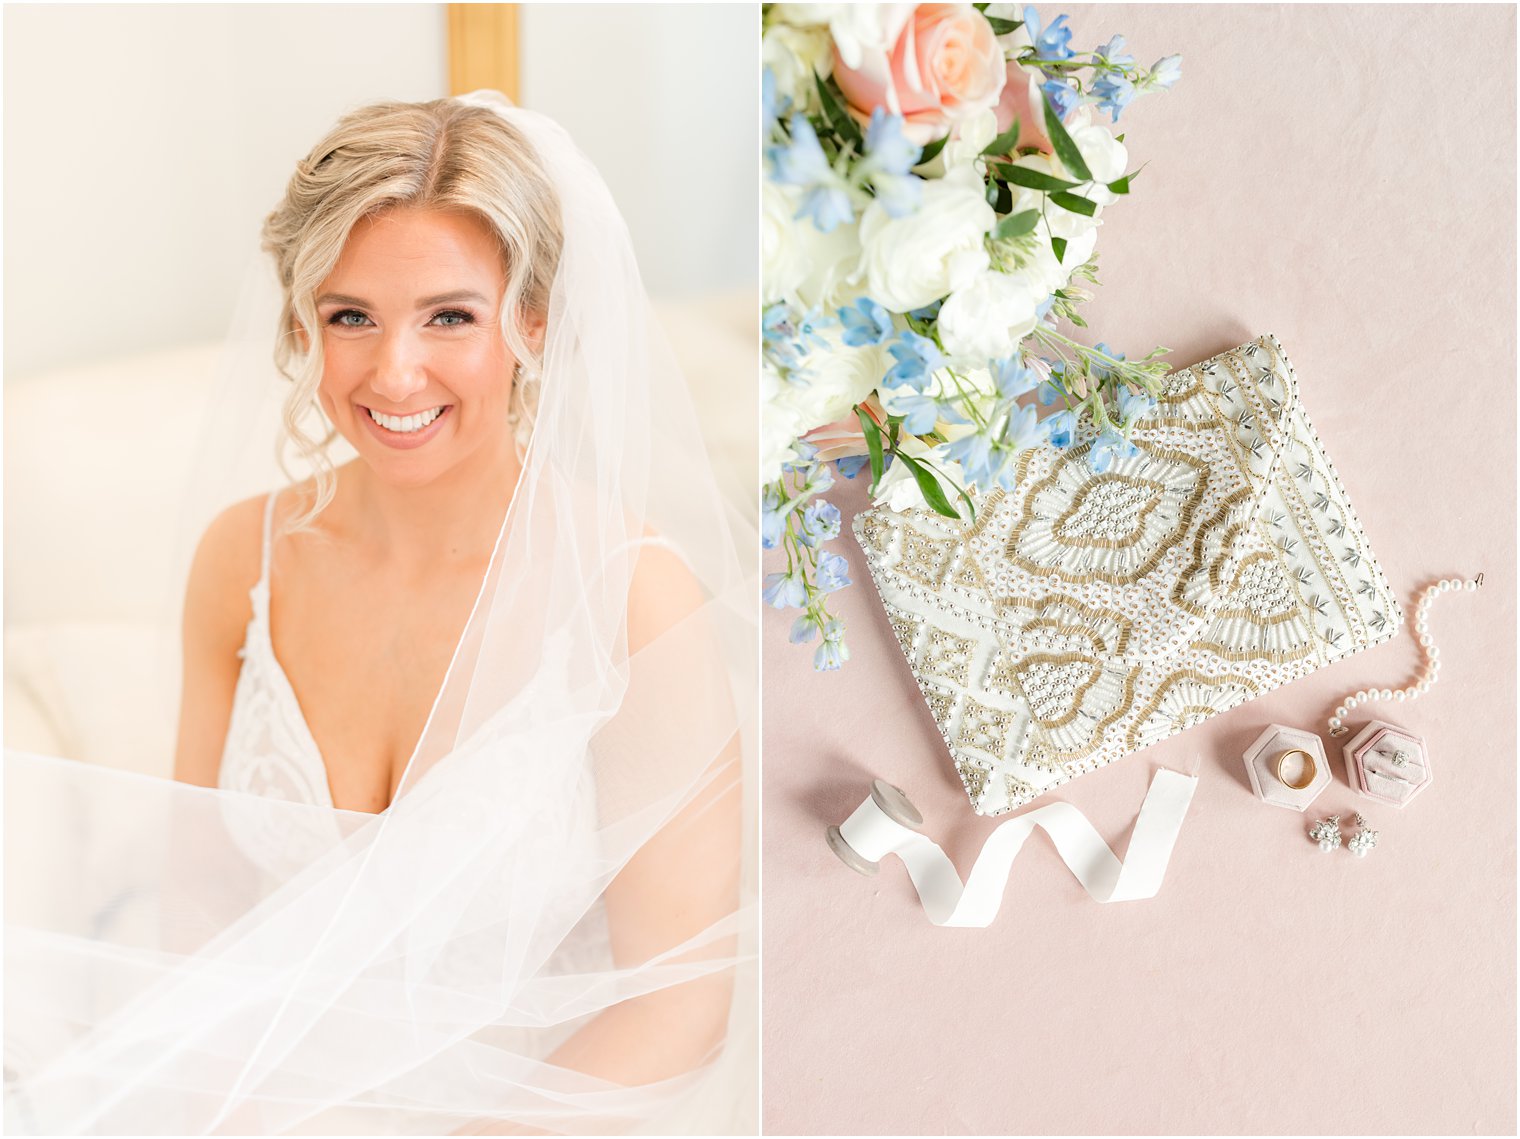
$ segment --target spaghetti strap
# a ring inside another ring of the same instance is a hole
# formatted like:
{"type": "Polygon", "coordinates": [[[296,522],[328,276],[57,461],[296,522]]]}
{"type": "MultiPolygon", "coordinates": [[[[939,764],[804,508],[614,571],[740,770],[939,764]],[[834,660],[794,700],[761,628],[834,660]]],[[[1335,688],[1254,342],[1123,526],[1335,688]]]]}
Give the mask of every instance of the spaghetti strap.
{"type": "Polygon", "coordinates": [[[261,556],[261,570],[259,583],[267,587],[268,583],[271,557],[271,543],[273,508],[278,491],[273,491],[267,496],[263,522],[263,532],[261,556]]]}

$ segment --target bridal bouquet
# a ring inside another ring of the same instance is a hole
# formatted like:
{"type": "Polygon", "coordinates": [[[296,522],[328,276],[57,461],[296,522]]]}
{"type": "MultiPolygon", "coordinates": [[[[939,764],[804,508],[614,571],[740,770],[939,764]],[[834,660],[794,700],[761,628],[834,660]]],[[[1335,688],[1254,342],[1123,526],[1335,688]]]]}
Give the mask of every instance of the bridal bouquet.
{"type": "Polygon", "coordinates": [[[1129,192],[1133,178],[1122,138],[1109,129],[1136,96],[1171,87],[1181,75],[1179,55],[1139,68],[1119,35],[1088,51],[1076,51],[1064,14],[1044,24],[1036,8],[994,4],[772,4],[763,8],[764,117],[767,175],[763,188],[762,543],[787,551],[787,570],[767,576],[763,599],[775,608],[797,607],[792,642],[819,641],[814,667],[836,670],[848,656],[841,623],[828,609],[828,594],[851,583],[845,557],[824,547],[842,531],[839,510],[820,496],[838,475],[852,479],[868,466],[875,500],[896,510],[925,505],[951,518],[976,509],[971,491],[1010,486],[1017,452],[1032,446],[1070,447],[1079,415],[1090,415],[1100,432],[1088,459],[1098,471],[1130,452],[1129,426],[1153,408],[1166,348],[1133,361],[1102,343],[1090,348],[1058,332],[1059,321],[1086,326],[1077,310],[1097,280],[1095,246],[1102,212],[1129,192]]]}

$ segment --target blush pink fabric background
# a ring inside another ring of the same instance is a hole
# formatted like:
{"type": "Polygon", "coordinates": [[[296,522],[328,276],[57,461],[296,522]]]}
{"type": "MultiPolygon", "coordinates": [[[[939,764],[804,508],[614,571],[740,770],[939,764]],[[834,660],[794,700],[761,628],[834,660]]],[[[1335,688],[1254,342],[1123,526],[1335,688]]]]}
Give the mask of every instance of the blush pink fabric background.
{"type": "MultiPolygon", "coordinates": [[[[824,846],[823,830],[859,804],[873,775],[904,786],[964,875],[994,821],[974,817],[884,619],[852,537],[841,540],[857,584],[837,595],[854,657],[841,674],[812,674],[808,650],[785,644],[789,613],[765,615],[764,1123],[767,1133],[1515,1133],[1515,769],[1515,8],[1507,6],[1040,6],[1046,20],[1069,10],[1079,48],[1123,32],[1141,63],[1180,51],[1185,75],[1173,93],[1144,99],[1122,114],[1134,165],[1151,160],[1128,201],[1109,211],[1099,244],[1103,289],[1088,309],[1092,335],[1136,356],[1165,343],[1180,367],[1272,331],[1298,368],[1303,400],[1407,614],[1414,589],[1442,576],[1487,573],[1484,590],[1438,598],[1430,618],[1445,667],[1432,693],[1385,713],[1428,739],[1436,782],[1403,812],[1356,796],[1333,749],[1335,780],[1304,817],[1254,800],[1240,755],[1269,721],[1318,730],[1344,692],[1406,684],[1419,658],[1407,634],[1061,789],[1121,854],[1153,769],[1201,757],[1201,785],[1158,899],[1101,906],[1089,899],[1039,832],[1019,855],[999,919],[987,930],[941,930],[928,925],[897,859],[870,880],[846,870],[824,846]],[[1313,817],[1359,808],[1383,839],[1370,858],[1321,854],[1304,833],[1313,817]]],[[[859,480],[830,494],[848,518],[864,504],[859,480]]]]}

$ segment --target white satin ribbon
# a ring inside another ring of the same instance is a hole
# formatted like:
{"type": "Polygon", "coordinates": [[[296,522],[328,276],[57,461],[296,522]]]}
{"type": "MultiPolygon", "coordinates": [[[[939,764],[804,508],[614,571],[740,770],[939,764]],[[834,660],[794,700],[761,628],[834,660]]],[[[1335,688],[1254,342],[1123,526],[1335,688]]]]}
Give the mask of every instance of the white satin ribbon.
{"type": "Polygon", "coordinates": [[[1050,836],[1063,860],[1088,893],[1100,903],[1151,898],[1158,892],[1197,783],[1197,777],[1161,768],[1154,776],[1136,822],[1125,859],[1121,862],[1083,814],[1069,803],[1056,802],[1015,817],[996,828],[987,839],[964,885],[950,859],[932,840],[887,816],[870,796],[840,826],[841,837],[862,857],[873,862],[894,853],[903,861],[930,921],[939,926],[986,928],[997,915],[1013,861],[1030,834],[1039,826],[1050,836]]]}

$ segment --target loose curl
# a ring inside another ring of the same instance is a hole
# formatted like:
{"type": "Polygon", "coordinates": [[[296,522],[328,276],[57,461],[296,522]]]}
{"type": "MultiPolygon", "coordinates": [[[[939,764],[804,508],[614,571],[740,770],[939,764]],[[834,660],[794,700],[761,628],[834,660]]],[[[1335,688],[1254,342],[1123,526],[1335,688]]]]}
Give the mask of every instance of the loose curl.
{"type": "Polygon", "coordinates": [[[539,350],[523,338],[521,316],[546,312],[563,234],[558,199],[528,141],[493,109],[447,98],[419,103],[379,102],[345,115],[297,166],[282,200],[262,225],[262,248],[274,258],[283,296],[274,356],[277,367],[293,383],[282,413],[287,439],[312,467],[316,493],[310,507],[287,525],[291,531],[308,525],[334,497],[336,475],[326,451],[336,434],[330,424],[322,438],[309,434],[302,422],[318,404],[316,397],[324,365],[321,326],[315,303],[316,291],[335,267],[354,225],[387,209],[402,207],[467,211],[482,219],[498,240],[506,276],[506,291],[500,313],[501,333],[520,365],[508,417],[520,444],[527,444],[538,400],[539,350]]]}

